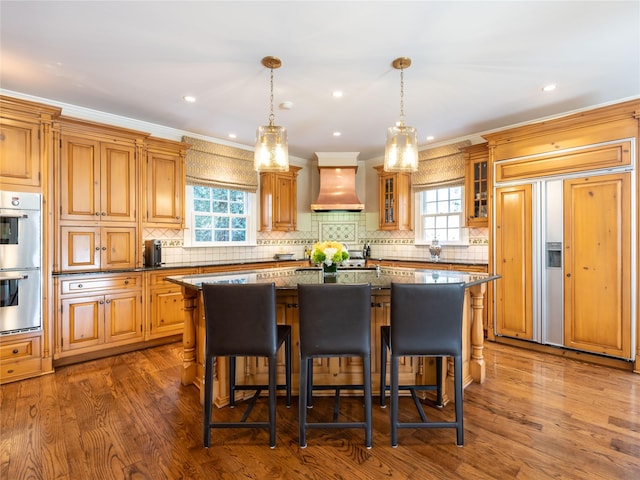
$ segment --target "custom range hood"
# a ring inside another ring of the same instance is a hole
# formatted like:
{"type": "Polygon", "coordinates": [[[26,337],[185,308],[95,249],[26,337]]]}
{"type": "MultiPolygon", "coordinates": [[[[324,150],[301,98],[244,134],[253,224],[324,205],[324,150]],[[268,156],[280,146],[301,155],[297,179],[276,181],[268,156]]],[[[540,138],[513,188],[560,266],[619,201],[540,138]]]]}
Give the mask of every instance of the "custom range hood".
{"type": "Polygon", "coordinates": [[[348,211],[359,212],[364,209],[364,205],[359,200],[356,191],[357,158],[360,152],[316,152],[320,177],[320,185],[319,194],[316,202],[311,204],[311,210],[315,212],[338,211],[348,211]]]}

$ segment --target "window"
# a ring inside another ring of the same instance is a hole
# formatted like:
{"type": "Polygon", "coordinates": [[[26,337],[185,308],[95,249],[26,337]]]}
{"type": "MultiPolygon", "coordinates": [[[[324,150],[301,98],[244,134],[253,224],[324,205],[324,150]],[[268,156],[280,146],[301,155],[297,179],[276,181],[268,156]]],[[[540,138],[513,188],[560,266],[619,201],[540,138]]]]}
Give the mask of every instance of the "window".
{"type": "Polygon", "coordinates": [[[463,186],[451,186],[429,189],[416,193],[416,244],[429,244],[435,238],[442,244],[458,244],[463,243],[463,186]]]}
{"type": "Polygon", "coordinates": [[[247,192],[222,188],[214,188],[202,186],[187,186],[187,228],[185,232],[185,246],[215,246],[246,245],[255,244],[255,227],[256,209],[255,204],[256,194],[247,192]]]}

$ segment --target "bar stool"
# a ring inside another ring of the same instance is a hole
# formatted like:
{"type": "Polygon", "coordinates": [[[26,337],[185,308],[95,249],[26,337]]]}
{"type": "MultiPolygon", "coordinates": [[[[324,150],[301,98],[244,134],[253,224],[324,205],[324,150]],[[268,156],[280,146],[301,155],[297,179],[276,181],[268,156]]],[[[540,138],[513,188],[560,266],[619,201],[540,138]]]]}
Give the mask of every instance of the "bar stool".
{"type": "Polygon", "coordinates": [[[202,285],[206,330],[205,355],[203,438],[204,447],[210,447],[211,428],[268,428],[270,435],[270,447],[274,449],[276,441],[276,391],[278,387],[286,389],[288,407],[291,403],[291,326],[276,324],[276,301],[275,284],[224,284],[206,283],[202,285]],[[230,393],[233,400],[235,389],[256,390],[239,422],[214,422],[212,418],[212,405],[214,386],[214,362],[216,357],[229,357],[234,371],[230,372],[230,393]],[[235,356],[268,357],[268,385],[235,386],[235,356]],[[261,392],[264,388],[268,389],[269,421],[246,421],[261,392]],[[285,348],[285,385],[277,386],[276,365],[277,352],[284,342],[285,348]]]}
{"type": "Polygon", "coordinates": [[[381,327],[382,342],[381,363],[381,405],[384,405],[384,393],[386,389],[386,349],[391,350],[390,399],[391,447],[398,447],[398,428],[456,428],[456,444],[460,446],[464,445],[462,367],[462,324],[465,288],[463,283],[445,284],[409,284],[391,283],[391,318],[389,327],[381,327]],[[428,421],[415,391],[427,389],[437,389],[437,403],[442,406],[442,358],[446,356],[454,358],[455,422],[442,422],[428,421]],[[404,356],[436,357],[437,375],[437,386],[412,385],[399,386],[399,358],[404,356]],[[399,422],[398,417],[399,392],[400,388],[410,390],[419,414],[422,422],[399,422]]]}
{"type": "Polygon", "coordinates": [[[298,297],[300,333],[299,349],[300,353],[299,400],[299,444],[301,448],[306,448],[306,429],[311,428],[363,428],[365,432],[365,446],[370,449],[372,444],[371,351],[371,288],[369,284],[330,284],[310,285],[298,284],[298,297]],[[313,385],[312,359],[317,357],[361,357],[363,365],[363,383],[355,385],[313,385]],[[306,409],[312,405],[313,389],[335,389],[335,397],[333,422],[308,422],[306,409]],[[340,406],[340,391],[344,388],[364,391],[364,421],[359,422],[338,421],[340,406]]]}

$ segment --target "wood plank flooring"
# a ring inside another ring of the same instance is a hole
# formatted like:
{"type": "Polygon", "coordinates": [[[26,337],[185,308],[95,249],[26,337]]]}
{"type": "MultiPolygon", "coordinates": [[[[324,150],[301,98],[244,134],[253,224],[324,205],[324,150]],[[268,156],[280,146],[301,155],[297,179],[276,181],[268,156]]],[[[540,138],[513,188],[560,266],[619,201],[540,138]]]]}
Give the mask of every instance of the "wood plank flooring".
{"type": "MultiPolygon", "coordinates": [[[[381,409],[374,398],[374,426],[373,449],[366,450],[362,430],[309,430],[307,449],[298,449],[297,401],[289,410],[279,398],[277,448],[269,450],[267,430],[212,430],[212,448],[202,448],[202,412],[197,389],[180,385],[181,344],[172,344],[57,369],[56,374],[0,386],[0,479],[5,480],[42,479],[86,480],[111,479],[423,479],[572,479],[625,480],[640,479],[640,375],[489,342],[486,347],[487,379],[483,385],[471,384],[465,391],[465,447],[455,447],[455,430],[399,430],[399,448],[389,447],[388,409],[381,409]]],[[[361,418],[362,399],[350,398],[342,403],[345,418],[361,418]]],[[[310,415],[317,418],[331,413],[332,399],[316,397],[310,415]]],[[[430,418],[452,418],[453,404],[441,410],[425,406],[430,418]]],[[[399,405],[405,419],[417,415],[408,397],[399,405]]],[[[216,419],[241,414],[242,409],[213,409],[216,419]]],[[[259,400],[253,415],[266,415],[266,401],[259,400]]]]}

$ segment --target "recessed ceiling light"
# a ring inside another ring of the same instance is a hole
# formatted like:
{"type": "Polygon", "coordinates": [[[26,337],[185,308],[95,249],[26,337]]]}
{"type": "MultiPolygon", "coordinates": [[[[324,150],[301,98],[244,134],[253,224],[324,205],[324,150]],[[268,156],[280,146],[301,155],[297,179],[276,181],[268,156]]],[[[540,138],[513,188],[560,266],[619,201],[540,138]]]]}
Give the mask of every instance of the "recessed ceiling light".
{"type": "Polygon", "coordinates": [[[279,105],[280,109],[286,110],[290,110],[292,109],[294,105],[292,101],[284,101],[279,105]]]}
{"type": "Polygon", "coordinates": [[[196,100],[197,99],[193,96],[189,95],[185,95],[183,98],[185,102],[194,103],[196,100]]]}
{"type": "Polygon", "coordinates": [[[549,84],[547,85],[546,85],[541,89],[545,92],[549,92],[554,90],[558,87],[557,86],[556,84],[549,84]]]}
{"type": "Polygon", "coordinates": [[[228,137],[232,139],[236,139],[237,137],[238,136],[234,133],[230,133],[229,132],[228,137]]]}
{"type": "Polygon", "coordinates": [[[333,136],[336,137],[337,137],[341,136],[341,132],[337,131],[335,132],[333,132],[333,136]]]}
{"type": "Polygon", "coordinates": [[[426,139],[427,141],[431,141],[434,140],[435,137],[433,136],[427,136],[426,139]]]}
{"type": "Polygon", "coordinates": [[[342,91],[337,90],[332,92],[332,96],[335,98],[340,98],[344,95],[342,91]]]}

